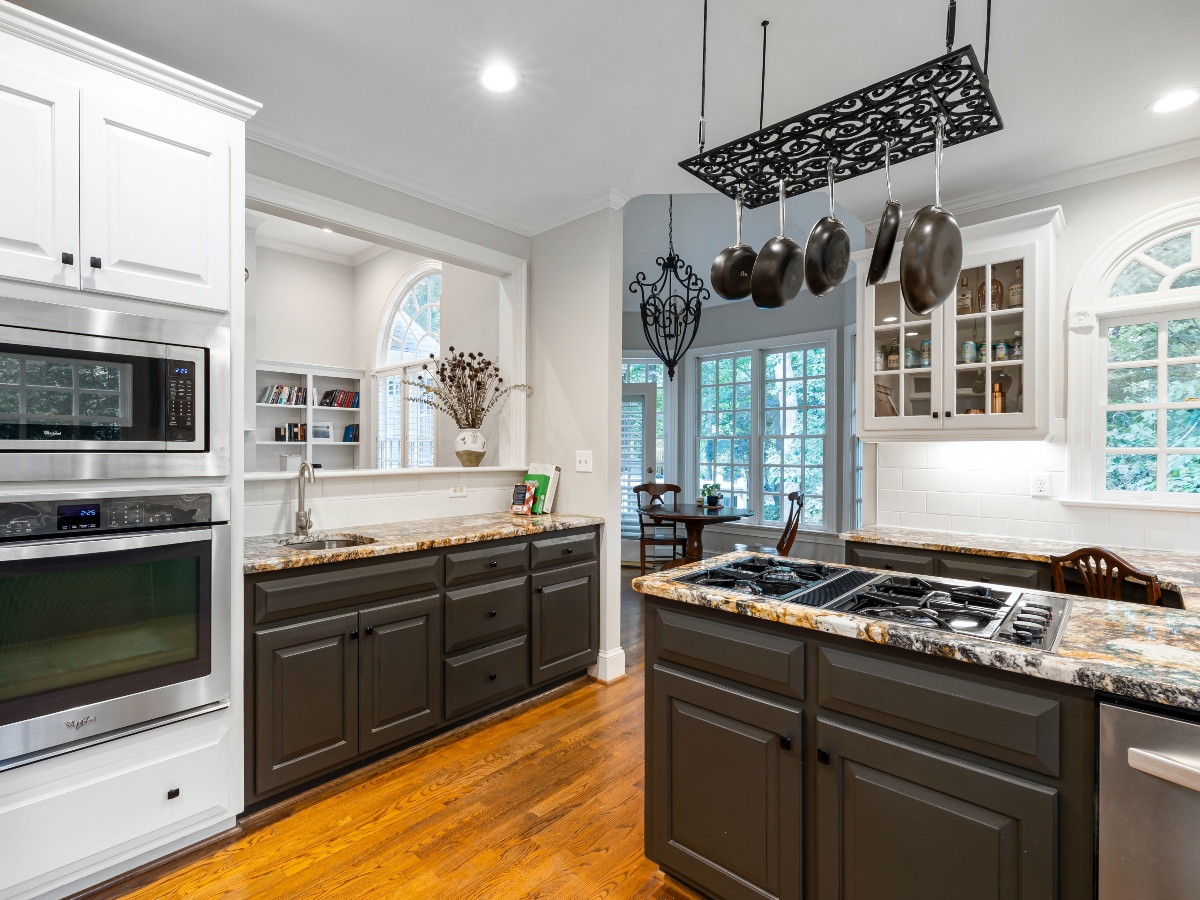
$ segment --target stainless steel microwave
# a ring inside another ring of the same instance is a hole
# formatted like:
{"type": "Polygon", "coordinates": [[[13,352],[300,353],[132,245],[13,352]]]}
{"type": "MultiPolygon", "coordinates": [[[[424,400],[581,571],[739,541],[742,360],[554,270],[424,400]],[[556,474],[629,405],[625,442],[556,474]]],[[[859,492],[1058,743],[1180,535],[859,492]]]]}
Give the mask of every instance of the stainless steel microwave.
{"type": "Polygon", "coordinates": [[[144,451],[204,452],[207,441],[207,352],[201,348],[125,339],[0,326],[0,451],[105,451],[109,452],[144,451]]]}

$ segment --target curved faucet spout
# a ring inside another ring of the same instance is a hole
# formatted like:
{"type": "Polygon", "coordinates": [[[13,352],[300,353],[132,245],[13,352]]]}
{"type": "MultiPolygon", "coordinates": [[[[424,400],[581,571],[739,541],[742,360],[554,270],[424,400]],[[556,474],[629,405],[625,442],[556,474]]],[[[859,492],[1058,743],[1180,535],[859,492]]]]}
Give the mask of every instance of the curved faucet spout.
{"type": "Polygon", "coordinates": [[[299,468],[298,491],[298,503],[295,534],[301,537],[307,537],[312,527],[312,520],[311,511],[306,508],[306,483],[315,483],[315,469],[311,462],[303,460],[299,468]]]}

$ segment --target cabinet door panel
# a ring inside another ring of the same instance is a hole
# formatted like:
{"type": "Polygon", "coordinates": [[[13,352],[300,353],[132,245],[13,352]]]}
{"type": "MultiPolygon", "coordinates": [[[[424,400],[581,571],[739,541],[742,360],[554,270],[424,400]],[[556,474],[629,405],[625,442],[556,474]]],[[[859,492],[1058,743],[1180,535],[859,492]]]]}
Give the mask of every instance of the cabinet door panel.
{"type": "Polygon", "coordinates": [[[593,664],[597,659],[599,636],[599,570],[595,562],[583,565],[566,567],[534,576],[531,608],[532,684],[538,684],[593,664]]]}
{"type": "Polygon", "coordinates": [[[229,308],[229,145],[224,137],[90,91],[81,92],[80,139],[80,232],[82,284],[83,288],[214,309],[229,308]],[[92,257],[100,261],[99,269],[91,265],[92,257]]]}
{"type": "Polygon", "coordinates": [[[78,225],[78,90],[73,86],[0,61],[0,271],[1,276],[79,288],[78,225]],[[62,263],[62,253],[72,254],[75,265],[62,263]]]}
{"type": "Polygon", "coordinates": [[[795,708],[657,664],[654,670],[652,751],[647,763],[653,770],[648,856],[715,895],[730,900],[767,897],[796,898],[801,897],[801,764],[802,711],[795,708]]]}
{"type": "Polygon", "coordinates": [[[956,554],[952,556],[945,556],[937,560],[937,574],[956,579],[981,582],[1004,586],[1022,587],[1032,589],[1042,587],[1041,581],[1049,581],[1042,575],[1042,569],[1046,568],[1044,564],[1040,567],[1036,564],[1006,563],[967,554],[956,554]]]}
{"type": "Polygon", "coordinates": [[[1057,896],[1057,790],[968,763],[852,725],[820,717],[817,724],[817,746],[829,759],[817,769],[819,900],[960,900],[965,897],[1005,900],[1049,900],[1057,896]]]}
{"type": "Polygon", "coordinates": [[[442,693],[440,655],[441,631],[441,600],[437,594],[360,612],[359,752],[366,752],[433,727],[441,721],[442,693]]]}
{"type": "Polygon", "coordinates": [[[847,564],[871,568],[908,573],[933,575],[935,566],[935,558],[933,554],[919,551],[912,551],[885,549],[872,545],[864,546],[854,542],[846,542],[847,564]]]}
{"type": "Polygon", "coordinates": [[[528,637],[521,636],[445,659],[445,715],[447,720],[492,704],[530,688],[528,675],[529,661],[528,637]]]}
{"type": "Polygon", "coordinates": [[[306,623],[255,632],[256,704],[256,789],[261,793],[320,772],[353,758],[358,753],[356,732],[358,669],[357,641],[350,636],[358,628],[358,614],[354,612],[306,623]]]}
{"type": "Polygon", "coordinates": [[[482,643],[527,632],[529,617],[529,577],[522,577],[446,592],[445,649],[448,654],[482,643]]]}

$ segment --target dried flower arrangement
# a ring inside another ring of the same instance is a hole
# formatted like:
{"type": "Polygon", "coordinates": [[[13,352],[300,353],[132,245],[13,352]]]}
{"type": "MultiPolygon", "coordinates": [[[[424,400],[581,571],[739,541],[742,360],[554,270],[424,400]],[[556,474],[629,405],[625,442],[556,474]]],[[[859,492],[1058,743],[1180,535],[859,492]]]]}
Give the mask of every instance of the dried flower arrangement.
{"type": "Polygon", "coordinates": [[[454,347],[449,347],[449,357],[433,364],[424,364],[416,382],[404,383],[422,390],[416,400],[449,416],[460,430],[476,430],[481,428],[485,417],[509,391],[519,390],[529,393],[533,388],[524,384],[505,386],[497,365],[479,353],[455,352],[454,347]]]}

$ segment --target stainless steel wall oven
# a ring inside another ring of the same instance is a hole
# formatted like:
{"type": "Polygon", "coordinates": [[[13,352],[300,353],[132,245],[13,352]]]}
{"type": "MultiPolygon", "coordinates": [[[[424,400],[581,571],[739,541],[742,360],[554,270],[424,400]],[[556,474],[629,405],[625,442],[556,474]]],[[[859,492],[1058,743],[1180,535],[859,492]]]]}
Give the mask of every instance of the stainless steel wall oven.
{"type": "Polygon", "coordinates": [[[230,558],[227,493],[221,492],[214,512],[213,494],[73,497],[0,503],[0,770],[90,743],[225,706],[229,696],[230,558]]]}

